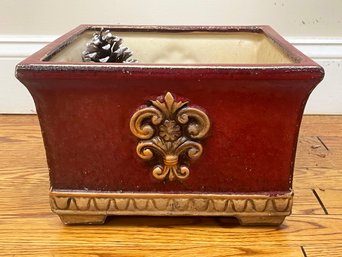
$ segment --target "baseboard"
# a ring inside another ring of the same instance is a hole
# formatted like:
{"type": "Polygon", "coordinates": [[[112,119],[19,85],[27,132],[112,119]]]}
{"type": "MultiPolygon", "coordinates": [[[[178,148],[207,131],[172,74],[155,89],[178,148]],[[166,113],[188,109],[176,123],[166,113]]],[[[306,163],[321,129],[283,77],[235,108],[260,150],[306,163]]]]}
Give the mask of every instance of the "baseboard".
{"type": "Polygon", "coordinates": [[[57,38],[59,36],[47,35],[42,35],[38,36],[30,35],[0,35],[0,58],[24,58],[39,50],[40,49],[57,38]]]}
{"type": "MultiPolygon", "coordinates": [[[[342,114],[342,89],[341,85],[342,81],[342,37],[336,38],[296,37],[286,37],[287,40],[304,53],[315,60],[324,67],[326,74],[324,81],[315,89],[308,102],[305,113],[309,114],[342,114]]],[[[35,109],[31,97],[25,88],[16,79],[14,75],[15,65],[24,58],[30,55],[58,37],[54,35],[0,35],[0,107],[0,113],[34,113],[35,109]]]]}
{"type": "Polygon", "coordinates": [[[342,59],[342,38],[313,38],[287,37],[286,39],[301,51],[310,57],[314,59],[342,59]]]}

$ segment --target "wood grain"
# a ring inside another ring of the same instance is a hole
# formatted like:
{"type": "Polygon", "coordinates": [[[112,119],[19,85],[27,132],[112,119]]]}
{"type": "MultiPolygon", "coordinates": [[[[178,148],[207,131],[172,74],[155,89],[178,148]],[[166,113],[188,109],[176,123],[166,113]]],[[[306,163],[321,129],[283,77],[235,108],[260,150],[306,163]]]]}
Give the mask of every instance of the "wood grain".
{"type": "Polygon", "coordinates": [[[315,190],[315,191],[324,205],[324,206],[329,214],[335,214],[342,215],[342,188],[340,189],[324,189],[320,188],[315,190]]]}
{"type": "Polygon", "coordinates": [[[304,136],[299,138],[298,142],[296,163],[295,161],[296,167],[316,167],[335,168],[334,164],[333,157],[330,152],[325,146],[322,142],[319,137],[315,136],[308,137],[304,136]]]}
{"type": "Polygon", "coordinates": [[[157,256],[295,256],[303,257],[305,252],[306,256],[342,256],[342,202],[341,198],[342,184],[342,116],[304,116],[298,148],[294,181],[295,197],[292,215],[279,227],[242,227],[232,218],[201,218],[183,217],[179,218],[163,217],[110,217],[105,225],[97,226],[64,226],[56,215],[51,213],[48,201],[49,181],[44,149],[36,115],[1,115],[0,121],[0,256],[157,256]],[[325,214],[324,207],[329,214],[325,214]]]}
{"type": "MultiPolygon", "coordinates": [[[[191,256],[211,256],[215,257],[234,256],[251,256],[282,257],[286,256],[291,257],[303,257],[300,247],[271,247],[267,248],[254,246],[248,247],[238,247],[220,246],[211,248],[207,246],[197,247],[180,246],[175,248],[168,249],[145,246],[142,249],[135,246],[129,247],[124,247],[120,248],[115,246],[97,247],[93,247],[90,252],[85,251],[83,247],[79,247],[57,246],[53,251],[53,257],[59,257],[70,256],[75,257],[79,256],[98,257],[106,257],[110,256],[115,257],[144,257],[149,256],[168,257],[191,256]]],[[[9,255],[12,256],[51,256],[52,254],[42,250],[43,249],[39,246],[37,247],[33,247],[31,253],[24,250],[23,252],[15,255],[9,255]]]]}
{"type": "Polygon", "coordinates": [[[306,167],[300,168],[302,167],[296,167],[294,173],[294,181],[293,185],[294,189],[303,188],[308,188],[312,189],[317,188],[329,188],[336,189],[341,188],[342,182],[342,168],[338,169],[333,168],[313,167],[310,168],[306,167]]]}
{"type": "Polygon", "coordinates": [[[294,202],[293,206],[292,213],[297,215],[300,214],[308,215],[315,214],[325,214],[325,213],[321,206],[312,189],[308,188],[304,189],[296,189],[294,195],[294,202]]]}
{"type": "Polygon", "coordinates": [[[342,167],[342,136],[321,136],[320,138],[325,145],[327,149],[328,149],[332,157],[333,155],[333,165],[336,167],[342,167]]]}
{"type": "Polygon", "coordinates": [[[328,116],[312,115],[314,116],[304,116],[303,118],[301,127],[300,132],[301,137],[310,136],[341,136],[342,127],[342,123],[341,116],[336,115],[336,116],[332,115],[328,116]]]}
{"type": "Polygon", "coordinates": [[[342,244],[337,244],[335,245],[330,245],[326,246],[320,245],[312,245],[304,247],[305,252],[308,257],[314,256],[315,257],[341,257],[342,255],[342,244]]]}

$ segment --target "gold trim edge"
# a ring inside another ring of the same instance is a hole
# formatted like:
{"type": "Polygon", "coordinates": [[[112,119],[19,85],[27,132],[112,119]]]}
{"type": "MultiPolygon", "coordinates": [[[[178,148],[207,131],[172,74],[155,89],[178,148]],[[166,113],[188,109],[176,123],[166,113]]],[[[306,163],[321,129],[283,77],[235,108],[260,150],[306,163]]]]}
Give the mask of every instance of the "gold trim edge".
{"type": "Polygon", "coordinates": [[[60,191],[50,191],[50,203],[52,211],[59,215],[62,214],[103,215],[138,215],[161,216],[241,216],[287,216],[291,214],[293,199],[293,191],[286,193],[274,196],[263,194],[180,194],[146,193],[111,193],[60,191]]]}

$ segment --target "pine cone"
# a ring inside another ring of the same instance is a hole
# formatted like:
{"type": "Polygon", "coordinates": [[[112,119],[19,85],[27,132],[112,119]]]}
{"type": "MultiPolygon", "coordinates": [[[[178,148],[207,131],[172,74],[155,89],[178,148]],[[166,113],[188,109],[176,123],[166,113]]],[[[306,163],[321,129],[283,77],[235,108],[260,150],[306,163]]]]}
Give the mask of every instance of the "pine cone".
{"type": "Polygon", "coordinates": [[[106,63],[104,62],[119,63],[129,63],[136,62],[136,60],[131,58],[133,54],[131,50],[126,47],[121,46],[123,40],[119,37],[115,36],[108,30],[104,31],[103,27],[100,32],[95,32],[92,39],[88,42],[86,46],[86,50],[82,52],[82,58],[85,63],[90,61],[97,62],[101,62],[106,63]]]}

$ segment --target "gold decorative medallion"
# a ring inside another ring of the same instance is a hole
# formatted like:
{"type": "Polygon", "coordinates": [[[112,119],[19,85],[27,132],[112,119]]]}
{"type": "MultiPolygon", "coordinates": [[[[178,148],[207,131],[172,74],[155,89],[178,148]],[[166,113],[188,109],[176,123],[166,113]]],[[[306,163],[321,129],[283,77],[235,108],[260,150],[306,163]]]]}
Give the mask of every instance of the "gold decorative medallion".
{"type": "Polygon", "coordinates": [[[188,102],[176,101],[171,93],[169,92],[163,97],[163,101],[156,100],[154,101],[149,101],[148,105],[135,112],[130,121],[130,128],[132,133],[141,140],[138,144],[136,150],[139,157],[145,160],[155,160],[157,164],[153,169],[152,173],[155,178],[161,180],[168,179],[171,181],[175,179],[183,180],[189,176],[189,160],[196,160],[202,155],[202,146],[198,141],[207,135],[210,127],[210,122],[208,117],[204,112],[199,109],[188,106],[188,102]],[[163,163],[158,163],[159,159],[163,159],[163,163]]]}

